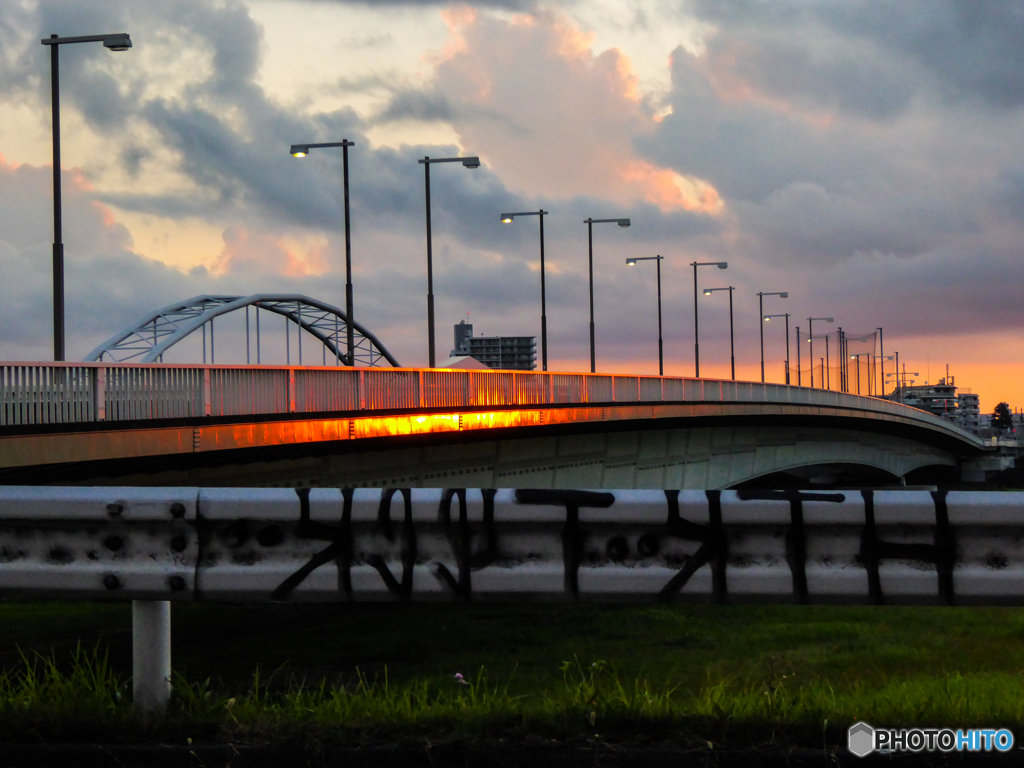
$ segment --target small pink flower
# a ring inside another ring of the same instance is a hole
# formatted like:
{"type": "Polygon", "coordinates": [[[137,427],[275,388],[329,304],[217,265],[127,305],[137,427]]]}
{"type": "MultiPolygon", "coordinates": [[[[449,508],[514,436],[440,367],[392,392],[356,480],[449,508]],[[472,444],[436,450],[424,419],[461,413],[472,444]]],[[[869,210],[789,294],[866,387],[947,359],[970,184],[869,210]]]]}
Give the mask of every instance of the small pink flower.
{"type": "Polygon", "coordinates": [[[462,685],[468,685],[470,684],[466,681],[461,673],[456,673],[454,677],[457,682],[462,685]]]}

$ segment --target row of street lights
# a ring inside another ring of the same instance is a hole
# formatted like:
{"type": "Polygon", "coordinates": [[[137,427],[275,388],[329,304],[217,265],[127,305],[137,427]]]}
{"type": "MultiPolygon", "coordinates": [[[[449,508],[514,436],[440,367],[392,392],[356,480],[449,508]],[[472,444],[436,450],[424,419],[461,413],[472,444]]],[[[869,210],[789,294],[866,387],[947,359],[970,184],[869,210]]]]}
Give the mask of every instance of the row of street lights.
{"type": "MultiPolygon", "coordinates": [[[[51,49],[51,65],[54,215],[53,276],[54,357],[57,362],[65,359],[64,272],[63,259],[60,158],[59,45],[100,41],[110,51],[125,51],[133,46],[127,32],[98,35],[63,37],[52,35],[40,42],[51,49]]],[[[289,154],[303,158],[313,149],[341,147],[342,151],[346,273],[347,365],[354,365],[353,299],[348,149],[355,143],[345,139],[339,142],[292,144],[289,154]]],[[[424,166],[427,260],[428,357],[431,369],[436,366],[434,307],[430,165],[436,163],[461,163],[467,169],[477,169],[482,164],[477,156],[438,158],[427,157],[417,161],[424,166]]],[[[501,213],[501,222],[510,223],[517,217],[538,216],[540,240],[542,370],[548,371],[545,266],[544,218],[550,212],[541,210],[501,213]]],[[[627,229],[632,224],[629,218],[588,219],[584,220],[588,227],[589,327],[591,372],[596,372],[593,261],[593,224],[612,223],[627,229]]],[[[659,375],[664,375],[664,354],[661,291],[661,255],[628,258],[625,263],[631,267],[640,261],[656,261],[657,270],[659,375]]],[[[699,378],[700,372],[698,293],[698,266],[714,266],[723,270],[728,268],[728,262],[695,262],[690,263],[694,271],[694,354],[695,376],[699,378]]],[[[788,297],[788,292],[757,292],[761,323],[784,316],[786,323],[786,384],[790,383],[789,313],[765,315],[763,305],[764,296],[788,297]]],[[[704,288],[704,296],[723,291],[729,291],[731,376],[735,380],[735,357],[733,311],[734,286],[704,288]]],[[[813,388],[813,321],[835,322],[831,317],[808,317],[808,330],[811,358],[811,384],[813,388]]],[[[765,381],[764,356],[764,335],[762,323],[760,335],[761,382],[765,381]]],[[[826,335],[826,356],[822,368],[827,371],[828,339],[826,335]]],[[[867,352],[849,356],[856,361],[867,352]]],[[[881,357],[884,372],[884,349],[881,357]]]]}

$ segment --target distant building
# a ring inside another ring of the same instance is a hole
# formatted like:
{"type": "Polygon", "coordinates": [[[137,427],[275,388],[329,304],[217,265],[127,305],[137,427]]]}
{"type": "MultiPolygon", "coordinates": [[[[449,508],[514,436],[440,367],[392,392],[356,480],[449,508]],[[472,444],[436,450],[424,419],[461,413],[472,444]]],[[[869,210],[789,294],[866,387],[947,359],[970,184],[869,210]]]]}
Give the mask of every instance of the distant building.
{"type": "Polygon", "coordinates": [[[473,325],[463,320],[454,326],[454,335],[455,347],[452,351],[452,356],[467,355],[477,360],[490,368],[509,370],[534,370],[536,366],[536,337],[530,336],[507,337],[503,336],[485,337],[473,337],[473,325]]]}
{"type": "Polygon", "coordinates": [[[934,384],[914,385],[898,387],[888,398],[928,412],[975,434],[981,429],[988,426],[987,421],[983,425],[980,410],[980,397],[969,390],[958,391],[953,376],[947,376],[934,384]]]}

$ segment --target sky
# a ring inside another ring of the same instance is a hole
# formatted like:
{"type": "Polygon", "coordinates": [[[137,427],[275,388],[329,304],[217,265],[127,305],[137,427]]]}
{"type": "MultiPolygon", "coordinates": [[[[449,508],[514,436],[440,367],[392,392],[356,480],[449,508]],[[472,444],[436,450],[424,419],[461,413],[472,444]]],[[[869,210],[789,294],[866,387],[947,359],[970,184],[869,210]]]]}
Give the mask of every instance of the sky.
{"type": "MultiPolygon", "coordinates": [[[[0,360],[48,360],[52,354],[52,175],[49,55],[40,38],[128,31],[134,48],[117,54],[95,44],[61,46],[60,81],[68,360],[82,359],[95,345],[154,309],[201,294],[302,293],[343,307],[345,279],[340,150],[316,150],[301,160],[287,154],[292,143],[350,140],[354,316],[408,367],[427,363],[423,156],[479,155],[483,166],[434,165],[431,174],[438,358],[450,351],[453,324],[468,316],[476,335],[539,335],[540,270],[536,216],[501,224],[501,212],[544,209],[550,370],[589,370],[587,218],[630,218],[633,226],[594,225],[594,292],[598,371],[657,374],[657,296],[653,261],[626,268],[625,258],[661,255],[666,374],[693,376],[693,262],[728,261],[728,269],[699,268],[699,288],[733,287],[737,378],[759,380],[759,332],[763,325],[767,380],[783,381],[786,337],[778,320],[760,323],[756,292],[788,291],[789,298],[765,297],[765,314],[790,313],[794,366],[797,327],[816,316],[815,335],[840,326],[854,336],[884,328],[884,354],[896,353],[918,384],[952,374],[958,386],[980,393],[983,412],[1003,401],[1024,409],[1024,45],[1024,5],[996,0],[562,0],[485,0],[456,4],[426,0],[166,0],[157,4],[107,0],[0,0],[0,360]]],[[[729,292],[699,296],[701,374],[729,377],[729,292]]],[[[218,336],[218,362],[245,362],[242,328],[225,323],[218,336]]],[[[181,361],[197,361],[195,344],[177,350],[181,361]]]]}

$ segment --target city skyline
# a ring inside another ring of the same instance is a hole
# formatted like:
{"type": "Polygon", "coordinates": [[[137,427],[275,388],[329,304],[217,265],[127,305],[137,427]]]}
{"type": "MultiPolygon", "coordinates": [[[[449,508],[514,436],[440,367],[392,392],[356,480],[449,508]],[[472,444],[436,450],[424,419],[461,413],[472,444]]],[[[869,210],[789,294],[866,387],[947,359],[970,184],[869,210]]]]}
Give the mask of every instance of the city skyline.
{"type": "MultiPolygon", "coordinates": [[[[345,282],[339,158],[325,151],[298,162],[287,154],[292,143],[350,140],[355,315],[407,366],[426,365],[422,156],[480,155],[481,169],[439,168],[431,178],[437,332],[469,313],[490,334],[539,336],[539,264],[533,228],[502,226],[499,211],[545,209],[550,370],[588,370],[586,217],[630,217],[632,227],[594,230],[597,371],[657,373],[654,270],[628,270],[624,258],[664,255],[665,374],[693,375],[692,261],[727,261],[736,301],[737,378],[760,380],[757,291],[789,291],[770,308],[800,318],[827,314],[853,335],[885,327],[885,350],[932,383],[949,372],[981,396],[983,413],[1000,401],[1021,405],[1024,345],[1018,291],[1024,221],[1024,165],[1016,148],[1024,137],[1024,60],[1018,46],[1024,15],[1004,5],[813,3],[596,2],[592,3],[176,2],[153,8],[84,1],[53,6],[0,0],[0,268],[0,355],[9,360],[49,360],[51,204],[49,62],[41,37],[128,31],[135,47],[115,57],[98,46],[73,46],[61,52],[68,359],[73,360],[144,313],[192,295],[295,291],[343,307],[345,282]]],[[[701,374],[729,378],[727,303],[701,300],[701,374]]],[[[784,341],[774,328],[765,337],[767,379],[783,380],[784,341]]]]}

